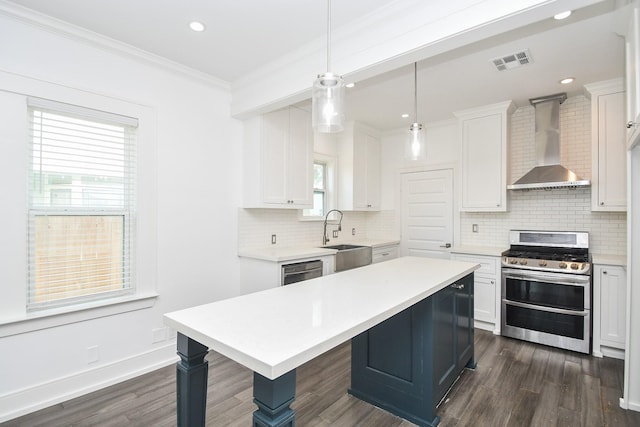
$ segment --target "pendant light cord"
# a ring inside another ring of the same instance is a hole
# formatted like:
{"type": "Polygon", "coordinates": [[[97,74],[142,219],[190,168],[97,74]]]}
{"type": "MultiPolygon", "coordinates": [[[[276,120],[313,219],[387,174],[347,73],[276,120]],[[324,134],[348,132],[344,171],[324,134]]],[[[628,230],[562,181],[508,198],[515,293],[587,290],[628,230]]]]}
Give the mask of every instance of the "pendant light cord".
{"type": "Polygon", "coordinates": [[[415,62],[414,65],[414,123],[418,123],[418,111],[417,90],[417,62],[415,62]]]}
{"type": "Polygon", "coordinates": [[[331,46],[331,41],[330,37],[331,31],[331,0],[327,0],[327,72],[330,72],[330,66],[331,46]]]}

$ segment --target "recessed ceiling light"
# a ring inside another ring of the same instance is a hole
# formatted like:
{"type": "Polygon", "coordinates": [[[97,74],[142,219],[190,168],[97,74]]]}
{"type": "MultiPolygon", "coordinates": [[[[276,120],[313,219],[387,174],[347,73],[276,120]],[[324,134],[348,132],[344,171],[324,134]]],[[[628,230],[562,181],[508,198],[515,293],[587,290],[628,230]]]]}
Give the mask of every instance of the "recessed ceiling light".
{"type": "Polygon", "coordinates": [[[561,84],[569,84],[571,83],[576,79],[572,77],[566,77],[568,78],[564,78],[561,80],[560,81],[561,84]]]}
{"type": "Polygon", "coordinates": [[[350,88],[356,87],[354,86],[356,85],[355,82],[349,82],[351,83],[347,83],[345,86],[345,87],[350,88]]]}
{"type": "Polygon", "coordinates": [[[571,12],[573,11],[569,10],[554,15],[554,19],[557,20],[562,20],[567,18],[573,13],[571,12]]]}
{"type": "Polygon", "coordinates": [[[400,116],[403,118],[408,118],[409,116],[409,114],[405,113],[400,116]]]}
{"type": "Polygon", "coordinates": [[[192,30],[196,32],[202,32],[205,30],[205,26],[203,23],[196,21],[192,21],[189,25],[192,30]]]}

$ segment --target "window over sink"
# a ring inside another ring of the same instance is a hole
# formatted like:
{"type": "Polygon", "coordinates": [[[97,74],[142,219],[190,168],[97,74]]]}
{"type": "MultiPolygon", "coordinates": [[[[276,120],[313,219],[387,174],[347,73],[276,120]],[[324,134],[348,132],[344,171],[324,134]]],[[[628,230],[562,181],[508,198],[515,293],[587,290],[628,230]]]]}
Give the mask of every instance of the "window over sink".
{"type": "Polygon", "coordinates": [[[317,153],[314,155],[313,176],[313,208],[301,210],[300,220],[323,220],[326,213],[336,207],[336,159],[333,157],[317,153]]]}

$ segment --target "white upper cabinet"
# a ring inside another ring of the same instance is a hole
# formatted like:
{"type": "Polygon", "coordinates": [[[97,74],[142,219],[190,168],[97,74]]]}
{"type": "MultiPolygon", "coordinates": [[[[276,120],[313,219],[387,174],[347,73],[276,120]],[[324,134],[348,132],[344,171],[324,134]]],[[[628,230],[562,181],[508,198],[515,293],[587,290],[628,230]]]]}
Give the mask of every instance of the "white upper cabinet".
{"type": "Polygon", "coordinates": [[[627,111],[626,120],[628,126],[626,138],[629,150],[640,141],[640,3],[636,1],[630,11],[627,31],[625,35],[626,77],[627,111]]]}
{"type": "Polygon", "coordinates": [[[375,211],[380,210],[380,190],[381,146],[378,131],[358,123],[348,122],[340,136],[338,143],[338,182],[339,186],[338,197],[338,208],[343,210],[366,211],[375,211]]]}
{"type": "Polygon", "coordinates": [[[626,142],[624,120],[624,95],[622,78],[584,85],[591,97],[592,135],[592,211],[626,211],[626,142]]]}
{"type": "Polygon", "coordinates": [[[494,211],[498,212],[507,210],[507,196],[508,144],[510,117],[516,106],[510,101],[477,108],[454,112],[459,121],[461,136],[461,178],[462,192],[461,211],[480,212],[494,211]]]}
{"type": "Polygon", "coordinates": [[[250,119],[245,122],[244,155],[244,207],[279,208],[299,209],[313,207],[313,137],[309,112],[294,107],[290,107],[250,119]]]}

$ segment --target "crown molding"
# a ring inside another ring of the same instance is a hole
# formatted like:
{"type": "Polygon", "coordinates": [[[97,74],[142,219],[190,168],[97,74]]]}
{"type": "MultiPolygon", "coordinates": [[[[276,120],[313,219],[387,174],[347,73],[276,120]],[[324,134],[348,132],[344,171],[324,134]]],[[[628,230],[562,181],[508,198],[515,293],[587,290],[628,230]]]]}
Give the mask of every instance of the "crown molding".
{"type": "Polygon", "coordinates": [[[231,87],[230,83],[209,74],[202,72],[133,46],[74,25],[5,0],[0,0],[0,14],[10,18],[32,26],[73,40],[93,47],[150,65],[160,68],[178,75],[229,91],[231,87]]]}

